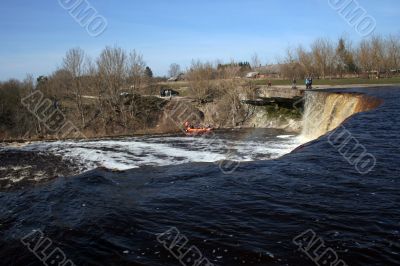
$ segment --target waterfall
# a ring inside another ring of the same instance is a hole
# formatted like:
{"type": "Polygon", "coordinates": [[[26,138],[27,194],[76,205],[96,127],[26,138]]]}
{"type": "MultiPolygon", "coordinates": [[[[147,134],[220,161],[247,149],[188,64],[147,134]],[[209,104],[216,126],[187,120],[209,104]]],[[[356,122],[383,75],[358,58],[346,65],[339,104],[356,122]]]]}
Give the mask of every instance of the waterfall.
{"type": "Polygon", "coordinates": [[[370,110],[375,108],[381,104],[381,100],[361,94],[351,93],[335,93],[319,91],[308,91],[305,96],[305,101],[303,121],[302,137],[309,140],[317,138],[336,128],[348,118],[357,113],[370,110]]]}

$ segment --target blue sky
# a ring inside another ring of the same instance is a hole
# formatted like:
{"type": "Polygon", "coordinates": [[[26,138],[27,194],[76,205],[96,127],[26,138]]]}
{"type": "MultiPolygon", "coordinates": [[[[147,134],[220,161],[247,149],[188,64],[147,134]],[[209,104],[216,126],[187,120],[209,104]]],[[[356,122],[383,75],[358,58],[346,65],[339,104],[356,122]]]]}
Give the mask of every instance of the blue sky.
{"type": "MultiPolygon", "coordinates": [[[[161,0],[153,1],[119,0],[87,0],[108,21],[108,29],[99,37],[91,37],[56,0],[31,1],[27,0],[3,0],[0,7],[0,80],[11,78],[24,78],[28,72],[34,75],[49,74],[60,66],[63,56],[68,49],[78,46],[84,49],[90,56],[95,57],[107,45],[116,45],[129,50],[135,49],[143,54],[147,63],[157,75],[166,75],[170,63],[179,63],[184,68],[189,65],[192,59],[231,61],[230,59],[250,61],[252,55],[257,52],[263,63],[272,63],[283,54],[287,46],[308,45],[317,37],[324,37],[335,39],[344,34],[355,42],[361,39],[357,32],[328,4],[329,0],[262,0],[203,0],[199,1],[161,0]]],[[[376,33],[387,34],[391,33],[399,35],[400,2],[396,0],[358,0],[359,4],[377,21],[376,33]]]]}

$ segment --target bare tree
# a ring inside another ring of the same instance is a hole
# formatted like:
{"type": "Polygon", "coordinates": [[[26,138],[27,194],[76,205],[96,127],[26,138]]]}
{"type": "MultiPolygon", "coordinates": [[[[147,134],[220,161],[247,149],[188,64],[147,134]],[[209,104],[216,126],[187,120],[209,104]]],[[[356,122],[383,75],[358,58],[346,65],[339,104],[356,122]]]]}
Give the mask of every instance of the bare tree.
{"type": "Polygon", "coordinates": [[[400,68],[400,39],[398,36],[390,35],[387,39],[386,49],[387,53],[387,58],[388,62],[387,64],[389,68],[390,72],[397,72],[400,68]]]}
{"type": "Polygon", "coordinates": [[[181,68],[179,64],[175,63],[173,63],[172,65],[171,63],[168,73],[170,77],[177,77],[181,72],[181,68]]]}
{"type": "Polygon", "coordinates": [[[241,71],[241,67],[234,63],[231,64],[231,65],[224,68],[222,69],[224,70],[220,71],[219,78],[224,80],[233,81],[236,77],[240,76],[241,71]]]}
{"type": "Polygon", "coordinates": [[[300,63],[298,56],[296,53],[297,51],[290,48],[289,47],[286,51],[286,55],[282,63],[281,64],[281,74],[285,77],[289,79],[297,79],[305,75],[304,72],[304,68],[300,63]]]}
{"type": "MultiPolygon", "coordinates": [[[[54,91],[53,96],[56,98],[60,99],[66,96],[70,96],[73,93],[74,97],[77,92],[75,83],[78,82],[73,77],[70,71],[67,70],[62,68],[57,70],[49,77],[49,81],[50,85],[53,89],[52,90],[54,91]]],[[[81,82],[79,85],[82,87],[84,87],[81,82]]]]}
{"type": "Polygon", "coordinates": [[[196,61],[193,60],[190,68],[187,72],[187,79],[189,83],[191,94],[200,102],[208,101],[206,100],[213,96],[213,91],[212,80],[214,76],[214,69],[211,63],[207,62],[203,64],[200,60],[196,61]]]}
{"type": "Polygon", "coordinates": [[[225,67],[220,74],[220,80],[217,85],[219,100],[217,104],[217,107],[220,123],[225,124],[231,126],[236,126],[241,123],[245,121],[244,114],[245,112],[244,107],[241,102],[241,97],[247,98],[247,94],[245,90],[240,86],[239,87],[235,78],[239,75],[241,68],[232,62],[231,65],[225,67]]]}
{"type": "Polygon", "coordinates": [[[112,98],[118,97],[119,90],[123,88],[124,83],[126,76],[127,70],[126,65],[127,61],[127,57],[126,52],[122,49],[118,47],[106,47],[101,53],[97,61],[98,69],[101,78],[103,82],[103,84],[107,89],[109,96],[112,98]]]}
{"type": "Polygon", "coordinates": [[[85,127],[85,119],[84,108],[82,98],[82,85],[81,80],[84,72],[84,68],[85,52],[80,48],[74,48],[67,51],[67,52],[63,60],[63,68],[68,71],[69,71],[72,77],[73,81],[72,90],[75,97],[75,102],[81,118],[82,127],[85,127]]]}
{"type": "Polygon", "coordinates": [[[317,39],[312,45],[312,51],[316,68],[317,72],[318,70],[318,75],[323,77],[324,79],[327,75],[332,76],[334,59],[335,54],[334,51],[332,44],[329,40],[325,39],[317,39]]]}
{"type": "Polygon", "coordinates": [[[357,49],[356,56],[356,60],[358,65],[361,70],[369,76],[369,74],[372,68],[372,60],[371,53],[372,53],[370,44],[368,40],[362,40],[359,45],[357,49]]]}
{"type": "Polygon", "coordinates": [[[261,62],[257,53],[254,53],[251,59],[251,65],[253,69],[257,68],[261,66],[261,62]]]}
{"type": "Polygon", "coordinates": [[[25,91],[30,93],[34,90],[35,86],[34,77],[32,74],[27,74],[24,80],[23,81],[25,91]]]}
{"type": "Polygon", "coordinates": [[[380,78],[380,74],[386,69],[387,69],[386,64],[384,46],[384,41],[382,37],[380,36],[373,36],[371,39],[371,52],[372,66],[373,70],[376,74],[376,78],[380,78]]]}
{"type": "Polygon", "coordinates": [[[127,70],[127,56],[125,51],[118,47],[106,47],[101,53],[97,61],[98,75],[101,90],[105,92],[101,97],[103,104],[108,107],[106,112],[103,114],[105,123],[113,122],[113,121],[118,123],[122,118],[122,126],[126,129],[128,120],[124,110],[124,106],[120,100],[120,90],[123,89],[126,84],[127,70]]]}
{"type": "Polygon", "coordinates": [[[297,57],[299,62],[302,67],[302,72],[300,76],[303,78],[304,77],[313,73],[314,73],[313,60],[312,54],[304,49],[302,46],[299,46],[296,51],[297,53],[297,57]]]}
{"type": "Polygon", "coordinates": [[[135,50],[134,50],[130,53],[129,57],[128,66],[128,71],[129,79],[133,84],[133,88],[136,90],[140,89],[144,80],[144,75],[146,67],[146,64],[143,58],[143,55],[139,53],[135,50]]]}

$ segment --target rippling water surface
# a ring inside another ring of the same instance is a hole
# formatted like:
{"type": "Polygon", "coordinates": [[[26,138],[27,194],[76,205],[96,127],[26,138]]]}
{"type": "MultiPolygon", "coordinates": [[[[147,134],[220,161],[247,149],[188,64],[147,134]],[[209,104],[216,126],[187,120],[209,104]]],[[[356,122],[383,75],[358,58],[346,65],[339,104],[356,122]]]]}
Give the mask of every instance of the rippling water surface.
{"type": "Polygon", "coordinates": [[[40,230],[77,265],[183,265],[157,241],[157,236],[172,227],[177,228],[189,241],[183,250],[194,244],[213,265],[317,265],[293,243],[293,238],[310,229],[325,242],[323,247],[314,250],[318,256],[329,247],[348,265],[400,265],[400,195],[399,191],[400,105],[400,88],[362,89],[362,91],[386,101],[376,110],[356,115],[343,125],[378,161],[370,173],[362,175],[329,144],[326,135],[278,159],[281,154],[289,152],[300,143],[295,136],[285,136],[280,132],[261,133],[257,131],[223,134],[226,144],[217,144],[205,151],[200,148],[202,140],[175,136],[60,143],[35,143],[21,149],[33,151],[47,151],[67,157],[89,171],[77,176],[56,178],[35,186],[0,192],[0,256],[4,265],[44,265],[20,242],[21,238],[33,230],[40,230]],[[229,150],[235,150],[233,154],[244,161],[232,174],[224,175],[213,161],[224,157],[229,150]],[[125,169],[142,166],[142,167],[121,172],[109,170],[111,168],[125,169]],[[98,157],[87,156],[94,151],[98,157]],[[91,170],[97,166],[108,167],[91,170]]]}

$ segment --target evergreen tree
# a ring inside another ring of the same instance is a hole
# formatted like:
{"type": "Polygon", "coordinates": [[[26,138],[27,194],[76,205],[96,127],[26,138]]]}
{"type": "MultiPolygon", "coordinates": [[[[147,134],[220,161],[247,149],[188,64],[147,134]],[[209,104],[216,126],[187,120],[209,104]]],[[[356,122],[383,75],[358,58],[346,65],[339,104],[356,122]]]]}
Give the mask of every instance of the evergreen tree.
{"type": "Polygon", "coordinates": [[[145,70],[145,74],[146,78],[150,78],[149,79],[153,78],[153,73],[150,67],[147,66],[145,70]]]}
{"type": "Polygon", "coordinates": [[[356,71],[357,70],[352,53],[350,52],[346,46],[346,41],[342,38],[340,38],[336,49],[337,63],[337,67],[341,77],[342,77],[343,72],[351,73],[356,71]]]}

